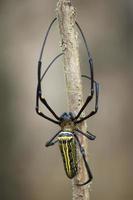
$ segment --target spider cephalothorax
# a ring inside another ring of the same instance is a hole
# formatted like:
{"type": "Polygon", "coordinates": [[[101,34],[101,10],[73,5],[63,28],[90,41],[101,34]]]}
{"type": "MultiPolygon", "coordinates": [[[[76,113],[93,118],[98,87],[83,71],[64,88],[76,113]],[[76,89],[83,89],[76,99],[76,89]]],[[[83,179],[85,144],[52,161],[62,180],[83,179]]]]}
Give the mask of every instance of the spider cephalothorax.
{"type": "Polygon", "coordinates": [[[89,167],[88,163],[87,163],[84,149],[81,145],[81,144],[77,135],[77,133],[81,134],[86,137],[90,140],[94,140],[95,136],[89,132],[85,133],[81,131],[78,127],[78,124],[89,118],[97,113],[98,109],[99,84],[94,80],[93,67],[93,61],[90,55],[85,37],[78,23],[76,22],[77,27],[79,30],[83,38],[87,52],[88,56],[88,60],[90,69],[90,77],[85,75],[82,75],[82,77],[87,78],[90,82],[91,88],[90,95],[87,97],[85,102],[79,111],[76,116],[72,112],[67,113],[65,112],[60,116],[58,116],[50,106],[46,100],[42,95],[41,82],[45,75],[56,59],[57,59],[64,54],[62,53],[61,53],[54,58],[48,66],[42,76],[41,72],[42,62],[42,57],[45,44],[50,30],[53,24],[56,20],[56,17],[51,23],[46,34],[42,47],[38,63],[38,80],[36,96],[36,110],[37,114],[46,119],[60,126],[60,130],[46,143],[46,147],[51,146],[58,142],[59,146],[62,156],[66,173],[69,178],[72,178],[78,173],[77,168],[78,170],[77,164],[78,166],[77,155],[77,144],[78,144],[88,175],[88,180],[83,183],[77,184],[77,185],[81,186],[86,184],[90,182],[92,179],[92,174],[89,167]],[[94,96],[94,92],[95,94],[95,109],[85,116],[84,115],[81,119],[81,115],[88,104],[93,98],[94,96]],[[47,108],[52,115],[53,115],[54,119],[42,113],[39,109],[39,101],[47,108]]]}
{"type": "Polygon", "coordinates": [[[68,131],[73,132],[75,129],[76,125],[74,121],[74,118],[73,113],[69,112],[69,113],[64,112],[61,116],[60,118],[61,122],[60,121],[61,130],[66,131],[68,131]]]}

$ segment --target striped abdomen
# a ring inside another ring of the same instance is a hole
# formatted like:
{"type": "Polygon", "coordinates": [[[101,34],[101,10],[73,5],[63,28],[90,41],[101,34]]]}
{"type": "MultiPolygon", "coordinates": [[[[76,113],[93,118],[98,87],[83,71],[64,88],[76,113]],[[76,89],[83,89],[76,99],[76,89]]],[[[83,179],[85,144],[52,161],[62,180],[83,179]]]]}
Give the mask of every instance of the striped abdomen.
{"type": "Polygon", "coordinates": [[[65,171],[68,177],[69,178],[73,178],[77,173],[77,159],[76,146],[76,142],[74,137],[72,133],[70,132],[61,132],[58,137],[59,145],[60,150],[62,155],[64,166],[65,171]]]}

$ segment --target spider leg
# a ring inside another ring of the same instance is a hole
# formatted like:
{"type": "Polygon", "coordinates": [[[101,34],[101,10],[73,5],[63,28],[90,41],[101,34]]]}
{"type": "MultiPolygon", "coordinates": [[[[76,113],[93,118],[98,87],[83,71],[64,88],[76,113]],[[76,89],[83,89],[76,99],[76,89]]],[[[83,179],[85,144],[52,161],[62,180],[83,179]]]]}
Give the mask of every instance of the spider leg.
{"type": "Polygon", "coordinates": [[[42,76],[41,75],[41,60],[40,63],[38,65],[38,85],[37,92],[41,102],[44,104],[53,115],[58,121],[60,119],[60,117],[58,117],[51,107],[49,105],[45,98],[42,97],[41,84],[41,82],[44,77],[51,66],[58,58],[64,54],[65,53],[61,53],[59,54],[53,59],[44,72],[42,76]]]}
{"type": "Polygon", "coordinates": [[[55,22],[57,19],[58,18],[54,18],[50,24],[46,33],[42,46],[40,55],[39,60],[40,61],[41,61],[44,49],[48,35],[50,31],[52,26],[55,22]]]}
{"type": "Polygon", "coordinates": [[[42,117],[56,124],[59,124],[59,122],[55,120],[54,120],[51,118],[45,115],[41,112],[39,110],[38,106],[36,106],[36,113],[42,117]]]}
{"type": "MultiPolygon", "coordinates": [[[[98,110],[98,106],[99,94],[99,83],[98,83],[95,81],[94,80],[96,93],[95,104],[95,109],[88,114],[87,116],[83,117],[80,119],[76,121],[75,122],[75,123],[79,123],[87,119],[96,114],[98,110]]],[[[88,78],[89,80],[89,77],[84,75],[84,77],[88,78]]]]}
{"type": "MultiPolygon", "coordinates": [[[[38,82],[37,91],[37,95],[40,100],[47,108],[53,115],[58,121],[60,119],[49,105],[46,100],[46,99],[42,97],[41,82],[42,78],[41,77],[41,66],[42,64],[40,60],[38,63],[38,82]]],[[[53,63],[52,61],[50,64],[53,63]]]]}
{"type": "Polygon", "coordinates": [[[82,155],[83,159],[87,172],[89,178],[88,179],[88,180],[83,183],[80,183],[76,185],[78,186],[82,186],[88,184],[90,181],[91,183],[91,181],[93,178],[90,168],[87,162],[84,148],[81,146],[79,139],[75,133],[74,135],[78,143],[80,150],[80,151],[82,155]]]}
{"type": "MultiPolygon", "coordinates": [[[[46,100],[45,98],[42,98],[41,83],[41,82],[43,78],[47,71],[45,71],[45,74],[43,74],[42,78],[41,75],[41,67],[42,63],[41,61],[43,53],[43,52],[46,42],[49,32],[53,24],[56,20],[58,18],[55,18],[51,23],[46,33],[46,34],[42,47],[38,63],[38,83],[36,95],[36,110],[37,114],[38,114],[48,120],[54,123],[59,124],[59,122],[45,115],[41,112],[39,110],[39,98],[40,100],[43,104],[44,104],[57,120],[59,120],[60,119],[49,105],[46,100]]],[[[59,54],[59,55],[55,57],[49,65],[48,68],[52,65],[55,60],[61,55],[63,54],[59,54]]]]}
{"type": "Polygon", "coordinates": [[[78,119],[81,114],[85,108],[91,100],[93,98],[94,90],[94,80],[93,65],[93,61],[91,57],[87,43],[84,35],[81,28],[77,22],[76,23],[76,24],[81,34],[86,48],[89,60],[88,59],[90,68],[90,73],[91,79],[90,77],[91,83],[91,93],[87,98],[84,104],[83,105],[75,118],[76,119],[78,119]]]}
{"type": "Polygon", "coordinates": [[[96,136],[91,133],[87,131],[87,133],[82,132],[81,130],[77,128],[76,131],[85,136],[86,138],[87,136],[87,139],[91,140],[95,140],[96,136]]]}
{"type": "Polygon", "coordinates": [[[51,62],[45,70],[40,80],[41,82],[42,80],[46,74],[49,69],[52,65],[60,56],[64,55],[64,53],[61,53],[57,55],[51,62]]]}
{"type": "Polygon", "coordinates": [[[57,132],[51,139],[46,142],[45,146],[48,147],[53,145],[58,142],[58,139],[54,141],[53,141],[58,135],[61,131],[61,130],[57,132]]]}
{"type": "MultiPolygon", "coordinates": [[[[40,78],[40,70],[38,70],[38,83],[36,95],[36,110],[37,114],[46,119],[56,124],[59,124],[59,122],[47,116],[41,112],[39,110],[39,99],[41,95],[40,93],[41,89],[40,78]]],[[[41,62],[38,63],[38,68],[41,68],[41,62]]]]}

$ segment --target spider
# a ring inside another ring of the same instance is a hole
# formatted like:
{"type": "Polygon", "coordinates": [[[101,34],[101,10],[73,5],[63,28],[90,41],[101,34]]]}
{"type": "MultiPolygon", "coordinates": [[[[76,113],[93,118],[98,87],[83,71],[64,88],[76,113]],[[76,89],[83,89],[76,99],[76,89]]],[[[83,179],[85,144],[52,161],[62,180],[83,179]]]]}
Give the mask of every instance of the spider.
{"type": "Polygon", "coordinates": [[[93,141],[96,137],[96,136],[87,131],[87,133],[85,133],[78,128],[78,124],[91,117],[97,113],[98,109],[99,86],[99,84],[94,80],[93,67],[93,61],[90,55],[86,40],[81,28],[80,27],[78,23],[76,21],[76,25],[80,32],[82,36],[87,51],[90,70],[90,77],[85,75],[81,76],[90,80],[91,86],[91,91],[89,96],[87,97],[85,102],[79,111],[77,115],[73,115],[75,114],[71,112],[65,112],[60,116],[58,116],[50,106],[47,101],[42,95],[41,82],[44,77],[49,69],[55,61],[57,59],[64,54],[62,53],[61,53],[54,58],[48,66],[42,76],[41,73],[42,61],[42,57],[45,45],[50,29],[57,19],[56,17],[51,23],[46,33],[44,41],[42,47],[38,63],[38,81],[36,95],[36,110],[37,114],[46,119],[60,126],[60,130],[52,137],[47,141],[45,146],[48,147],[53,145],[58,142],[61,154],[63,159],[64,167],[67,176],[71,179],[75,177],[77,175],[78,171],[77,150],[77,144],[78,144],[87,172],[88,176],[88,180],[82,183],[78,183],[77,186],[82,186],[87,184],[91,181],[93,177],[88,163],[86,159],[85,151],[83,147],[82,147],[78,137],[77,134],[80,134],[84,136],[88,139],[93,141]],[[94,91],[95,93],[95,106],[94,110],[90,112],[90,113],[83,117],[80,116],[88,104],[93,98],[94,96],[94,91]],[[53,115],[54,119],[42,113],[39,109],[39,102],[41,102],[50,112],[53,115]]]}

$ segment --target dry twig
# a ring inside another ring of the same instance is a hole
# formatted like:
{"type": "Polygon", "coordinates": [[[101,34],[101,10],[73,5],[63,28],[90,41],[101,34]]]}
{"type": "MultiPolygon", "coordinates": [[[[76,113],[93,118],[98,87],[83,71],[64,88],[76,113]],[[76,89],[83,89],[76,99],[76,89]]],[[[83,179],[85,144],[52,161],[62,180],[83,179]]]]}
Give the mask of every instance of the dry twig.
{"type": "MultiPolygon", "coordinates": [[[[68,99],[68,103],[69,109],[71,112],[78,113],[83,103],[82,85],[81,82],[80,64],[79,57],[78,35],[78,34],[75,28],[75,15],[76,13],[74,8],[71,4],[71,0],[59,0],[57,4],[57,14],[59,25],[60,34],[62,43],[62,50],[64,53],[64,67],[66,82],[67,93],[68,99]]],[[[82,182],[88,178],[86,174],[86,171],[83,163],[80,159],[79,166],[79,171],[78,175],[74,180],[72,184],[73,186],[73,200],[89,200],[89,192],[88,185],[80,187],[75,185],[76,182],[82,182]]],[[[80,136],[79,138],[83,147],[87,150],[87,145],[86,140],[84,137],[80,136]]],[[[85,122],[84,122],[80,124],[80,129],[85,132],[86,132],[87,127],[85,122]]]]}

